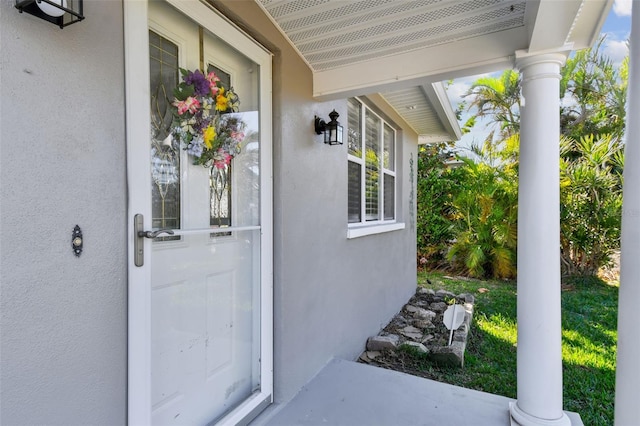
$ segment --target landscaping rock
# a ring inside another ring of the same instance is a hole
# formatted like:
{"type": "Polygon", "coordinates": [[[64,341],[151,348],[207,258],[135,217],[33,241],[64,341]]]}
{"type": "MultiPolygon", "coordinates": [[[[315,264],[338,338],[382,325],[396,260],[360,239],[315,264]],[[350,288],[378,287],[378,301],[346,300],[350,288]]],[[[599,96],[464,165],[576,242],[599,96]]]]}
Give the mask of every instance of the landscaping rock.
{"type": "Polygon", "coordinates": [[[456,342],[465,342],[467,338],[467,332],[465,331],[455,331],[453,335],[453,341],[456,342]]]}
{"type": "Polygon", "coordinates": [[[447,309],[448,305],[448,304],[444,302],[434,302],[429,305],[430,309],[435,312],[438,313],[444,312],[447,309]]]}
{"type": "Polygon", "coordinates": [[[462,300],[466,303],[471,304],[473,305],[475,302],[475,297],[471,294],[465,293],[458,295],[458,299],[462,300]]]}
{"type": "Polygon", "coordinates": [[[382,366],[400,371],[406,371],[409,354],[398,352],[397,348],[403,345],[416,348],[423,353],[427,353],[427,359],[434,363],[461,367],[464,363],[464,355],[472,319],[474,298],[471,294],[464,293],[457,296],[450,292],[418,288],[416,293],[382,331],[379,336],[368,338],[366,351],[361,354],[359,361],[373,365],[382,366]],[[452,298],[466,310],[463,322],[453,334],[451,346],[449,343],[450,332],[443,323],[443,313],[449,306],[452,298]]]}
{"type": "Polygon", "coordinates": [[[390,334],[389,335],[379,336],[373,336],[368,339],[366,346],[368,351],[381,351],[387,349],[396,349],[400,341],[400,337],[398,335],[390,334]]]}
{"type": "Polygon", "coordinates": [[[376,358],[377,358],[381,355],[381,351],[366,351],[361,354],[361,355],[359,359],[364,362],[369,363],[370,363],[374,362],[376,358]]]}
{"type": "Polygon", "coordinates": [[[449,291],[445,290],[439,290],[435,292],[436,297],[440,297],[444,299],[451,299],[456,297],[457,296],[453,293],[449,291]]]}
{"type": "Polygon", "coordinates": [[[423,338],[422,343],[425,344],[429,342],[434,339],[434,335],[432,334],[428,334],[423,338]]]}
{"type": "Polygon", "coordinates": [[[420,329],[417,328],[412,326],[407,326],[401,330],[401,334],[409,338],[417,341],[422,339],[423,338],[423,334],[420,329]]]}
{"type": "Polygon", "coordinates": [[[410,341],[408,341],[401,344],[401,347],[408,347],[413,348],[424,354],[428,353],[428,349],[422,343],[410,341]]]}
{"type": "Polygon", "coordinates": [[[392,322],[396,327],[401,328],[405,327],[410,324],[410,320],[407,320],[403,315],[399,314],[393,318],[392,322]]]}
{"type": "Polygon", "coordinates": [[[464,355],[465,345],[463,342],[455,341],[449,346],[431,348],[428,357],[430,360],[441,365],[463,367],[464,363],[464,355]]]}
{"type": "Polygon", "coordinates": [[[416,328],[421,329],[428,329],[433,328],[436,326],[431,322],[433,321],[422,319],[414,319],[413,324],[416,328]]]}
{"type": "Polygon", "coordinates": [[[367,351],[366,354],[369,359],[376,360],[374,359],[381,355],[381,352],[379,351],[367,351]]]}
{"type": "Polygon", "coordinates": [[[431,321],[436,317],[436,313],[432,311],[419,307],[412,305],[407,304],[404,308],[407,312],[412,314],[413,318],[420,319],[425,319],[431,321]]]}
{"type": "Polygon", "coordinates": [[[422,295],[431,296],[435,296],[435,291],[432,289],[428,289],[423,287],[419,287],[417,291],[417,294],[422,295]]]}

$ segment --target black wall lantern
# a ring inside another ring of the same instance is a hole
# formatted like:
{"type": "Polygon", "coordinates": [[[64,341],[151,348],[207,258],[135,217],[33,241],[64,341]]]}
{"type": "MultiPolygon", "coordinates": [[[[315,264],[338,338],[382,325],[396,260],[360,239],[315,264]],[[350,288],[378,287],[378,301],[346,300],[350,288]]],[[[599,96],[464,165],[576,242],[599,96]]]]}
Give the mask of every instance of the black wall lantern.
{"type": "Polygon", "coordinates": [[[318,134],[322,134],[324,131],[324,140],[325,144],[335,145],[339,144],[343,144],[343,128],[337,120],[339,115],[334,109],[329,115],[330,119],[331,119],[328,123],[316,116],[315,119],[315,132],[318,134]]]}
{"type": "Polygon", "coordinates": [[[84,19],[83,12],[83,0],[16,0],[15,6],[19,11],[28,13],[52,23],[62,28],[80,21],[84,19]]]}

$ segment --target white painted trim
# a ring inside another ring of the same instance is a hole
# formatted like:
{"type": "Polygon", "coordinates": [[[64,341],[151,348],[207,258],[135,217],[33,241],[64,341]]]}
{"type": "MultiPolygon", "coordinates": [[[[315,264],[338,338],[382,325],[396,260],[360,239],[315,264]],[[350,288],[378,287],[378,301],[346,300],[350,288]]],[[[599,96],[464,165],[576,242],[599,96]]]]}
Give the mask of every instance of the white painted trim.
{"type": "Polygon", "coordinates": [[[452,54],[451,46],[447,44],[427,47],[414,51],[400,53],[396,55],[376,58],[316,72],[313,76],[313,96],[319,100],[329,100],[361,95],[373,92],[392,91],[399,88],[423,85],[427,81],[438,81],[508,68],[513,66],[513,51],[527,45],[524,34],[519,28],[501,32],[504,43],[495,43],[495,33],[459,41],[456,45],[458,49],[456,54],[452,54]],[[485,49],[478,49],[479,44],[487,47],[485,49]],[[462,56],[465,60],[461,61],[462,56]]]}
{"type": "Polygon", "coordinates": [[[255,393],[234,410],[216,422],[216,426],[235,426],[241,424],[246,424],[256,417],[269,405],[273,402],[272,393],[268,393],[261,391],[255,393]]]}
{"type": "Polygon", "coordinates": [[[395,231],[398,230],[405,229],[405,223],[390,223],[388,224],[380,224],[365,226],[357,226],[349,227],[347,231],[347,239],[351,239],[366,236],[395,231]]]}
{"type": "Polygon", "coordinates": [[[449,99],[445,88],[443,82],[437,82],[432,84],[422,85],[423,89],[427,97],[432,104],[435,111],[442,123],[450,138],[449,140],[458,140],[463,136],[454,110],[449,99]]]}
{"type": "Polygon", "coordinates": [[[151,423],[151,373],[150,360],[151,356],[150,331],[150,293],[151,271],[149,267],[151,248],[151,240],[145,238],[144,245],[145,251],[143,267],[136,267],[133,262],[134,243],[133,216],[138,213],[151,218],[151,164],[141,165],[135,162],[148,151],[148,147],[135,141],[148,140],[150,132],[149,77],[149,65],[148,54],[141,55],[140,52],[148,52],[148,6],[146,1],[123,1],[125,44],[125,100],[128,194],[128,390],[128,425],[147,425],[151,423]],[[143,182],[132,186],[131,182],[143,182]]]}
{"type": "Polygon", "coordinates": [[[261,62],[260,57],[266,57],[271,58],[272,54],[245,33],[216,10],[199,1],[187,0],[165,0],[170,4],[180,11],[229,44],[257,63],[261,62]]]}
{"type": "Polygon", "coordinates": [[[539,52],[562,45],[569,39],[573,28],[579,16],[584,2],[580,1],[565,1],[561,2],[553,1],[541,1],[536,3],[537,8],[535,16],[526,16],[533,21],[530,30],[528,49],[532,52],[539,52]]]}
{"type": "MultiPolygon", "coordinates": [[[[264,49],[260,61],[253,59],[260,67],[260,121],[261,149],[260,157],[261,165],[261,192],[260,213],[262,230],[261,239],[261,340],[261,394],[268,395],[269,403],[273,401],[274,386],[273,381],[273,355],[274,351],[273,322],[274,309],[273,304],[273,175],[273,133],[272,100],[273,96],[272,69],[272,54],[264,49]]],[[[265,400],[258,400],[245,410],[245,418],[250,417],[257,408],[265,400]]]]}
{"type": "MultiPolygon", "coordinates": [[[[148,5],[146,1],[124,1],[124,12],[126,100],[127,173],[129,182],[142,182],[135,185],[129,184],[128,212],[130,220],[128,232],[129,263],[128,352],[128,423],[134,425],[151,424],[150,313],[150,292],[151,274],[150,267],[151,239],[145,239],[145,266],[136,268],[133,262],[133,214],[140,213],[151,218],[151,176],[150,163],[142,167],[134,161],[145,154],[146,145],[134,142],[149,139],[149,115],[148,5]]],[[[258,64],[260,69],[261,197],[261,240],[261,337],[260,390],[224,418],[223,423],[236,424],[272,400],[273,389],[273,194],[272,139],[272,54],[266,50],[215,10],[200,2],[181,0],[166,0],[172,5],[258,64]]]]}
{"type": "Polygon", "coordinates": [[[448,135],[419,135],[418,138],[418,144],[420,145],[433,144],[443,142],[448,142],[452,140],[452,138],[448,135]]]}

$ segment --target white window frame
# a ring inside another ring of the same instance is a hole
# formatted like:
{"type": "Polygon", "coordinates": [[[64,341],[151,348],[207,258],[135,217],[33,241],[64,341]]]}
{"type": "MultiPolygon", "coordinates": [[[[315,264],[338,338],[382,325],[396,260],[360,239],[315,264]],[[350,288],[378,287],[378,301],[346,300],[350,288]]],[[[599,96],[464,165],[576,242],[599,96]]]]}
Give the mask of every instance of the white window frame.
{"type": "Polygon", "coordinates": [[[353,98],[360,106],[361,122],[360,137],[362,155],[358,157],[353,155],[348,151],[348,162],[353,162],[360,165],[360,191],[361,195],[360,206],[360,222],[348,222],[347,238],[354,238],[404,229],[406,224],[398,221],[398,198],[400,182],[398,178],[398,148],[399,142],[397,129],[393,124],[377,113],[361,99],[357,97],[353,98]],[[366,220],[366,213],[366,121],[367,115],[374,115],[379,121],[379,148],[378,157],[380,162],[379,167],[380,178],[378,184],[378,220],[366,220]],[[394,205],[393,219],[385,219],[384,181],[386,176],[392,176],[394,181],[393,207],[394,205]],[[394,140],[393,151],[393,163],[391,169],[385,168],[383,157],[385,145],[385,127],[391,128],[394,140]]]}

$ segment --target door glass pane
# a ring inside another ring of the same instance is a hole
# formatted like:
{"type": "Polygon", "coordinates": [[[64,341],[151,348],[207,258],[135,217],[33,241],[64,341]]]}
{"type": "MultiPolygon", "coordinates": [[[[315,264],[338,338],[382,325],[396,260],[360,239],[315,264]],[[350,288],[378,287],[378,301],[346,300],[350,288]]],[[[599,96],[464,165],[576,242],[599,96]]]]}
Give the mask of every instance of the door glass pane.
{"type": "MultiPolygon", "coordinates": [[[[231,189],[232,185],[231,178],[232,180],[231,164],[226,164],[222,167],[211,167],[210,172],[210,201],[211,205],[210,224],[213,227],[225,227],[232,226],[232,219],[231,208],[232,196],[231,189]]],[[[207,68],[207,73],[213,72],[220,81],[220,86],[228,90],[231,86],[231,75],[210,63],[207,68]]],[[[215,237],[228,236],[233,234],[230,232],[218,232],[210,235],[215,237]]]]}
{"type": "Polygon", "coordinates": [[[231,75],[213,64],[209,63],[207,67],[207,72],[214,72],[219,79],[220,79],[220,83],[223,88],[228,89],[232,86],[231,83],[231,75]]]}
{"type": "Polygon", "coordinates": [[[210,200],[211,204],[210,225],[214,227],[226,227],[231,226],[231,165],[226,165],[223,167],[210,167],[210,200]]]}
{"type": "MultiPolygon", "coordinates": [[[[171,109],[172,93],[178,82],[178,46],[156,33],[150,30],[150,91],[151,113],[151,153],[152,193],[152,227],[180,229],[180,155],[179,148],[172,139],[171,130],[173,115],[171,109]]],[[[163,239],[180,239],[176,237],[163,237],[163,239]]]]}

